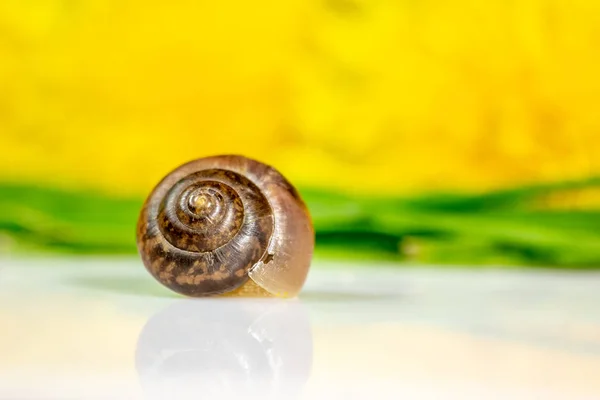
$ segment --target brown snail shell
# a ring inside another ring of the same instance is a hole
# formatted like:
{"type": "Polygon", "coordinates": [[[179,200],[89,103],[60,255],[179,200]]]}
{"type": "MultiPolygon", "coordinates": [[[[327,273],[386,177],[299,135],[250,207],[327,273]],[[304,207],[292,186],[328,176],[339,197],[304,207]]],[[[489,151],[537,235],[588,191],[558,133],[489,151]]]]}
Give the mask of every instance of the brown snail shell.
{"type": "Polygon", "coordinates": [[[314,232],[307,208],[294,187],[275,168],[241,156],[215,156],[195,160],[180,166],[169,174],[155,187],[144,204],[137,224],[137,245],[145,267],[162,284],[178,293],[194,297],[224,294],[237,295],[267,295],[294,297],[301,289],[308,273],[314,246],[314,232]]]}

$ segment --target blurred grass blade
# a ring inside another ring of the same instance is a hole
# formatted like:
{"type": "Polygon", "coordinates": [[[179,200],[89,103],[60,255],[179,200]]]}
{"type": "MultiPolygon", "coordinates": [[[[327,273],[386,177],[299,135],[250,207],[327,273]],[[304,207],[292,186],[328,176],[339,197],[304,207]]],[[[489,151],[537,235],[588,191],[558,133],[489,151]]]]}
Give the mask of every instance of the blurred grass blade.
{"type": "MultiPolygon", "coordinates": [[[[598,189],[600,180],[591,179],[587,181],[528,187],[478,195],[443,194],[400,198],[371,198],[353,197],[337,193],[309,190],[301,191],[313,215],[316,232],[317,254],[322,256],[360,258],[383,258],[403,261],[434,263],[537,265],[576,268],[600,268],[600,211],[591,209],[565,209],[551,198],[568,198],[568,192],[598,189]]],[[[113,197],[96,193],[7,184],[0,187],[0,206],[3,211],[0,217],[0,248],[6,252],[41,251],[93,254],[135,254],[135,225],[143,199],[113,197]]]]}

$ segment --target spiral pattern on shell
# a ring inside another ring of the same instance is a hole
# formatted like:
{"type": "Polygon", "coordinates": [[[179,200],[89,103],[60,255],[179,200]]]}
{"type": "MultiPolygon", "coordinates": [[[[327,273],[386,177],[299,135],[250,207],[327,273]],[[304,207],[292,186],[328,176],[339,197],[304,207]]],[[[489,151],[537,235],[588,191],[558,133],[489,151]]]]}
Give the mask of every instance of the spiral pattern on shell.
{"type": "Polygon", "coordinates": [[[293,187],[274,168],[240,156],[218,156],[193,161],[178,168],[161,181],[147,199],[138,222],[138,248],[147,269],[160,282],[176,292],[191,296],[203,296],[235,292],[251,281],[270,294],[285,296],[295,295],[304,283],[314,245],[314,235],[306,207],[293,187]]]}

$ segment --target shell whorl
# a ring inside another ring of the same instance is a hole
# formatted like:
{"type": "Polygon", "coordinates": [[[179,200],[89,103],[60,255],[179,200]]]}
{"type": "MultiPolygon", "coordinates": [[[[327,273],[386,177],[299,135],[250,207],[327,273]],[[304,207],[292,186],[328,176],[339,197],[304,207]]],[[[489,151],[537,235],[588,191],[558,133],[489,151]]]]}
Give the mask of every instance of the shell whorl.
{"type": "Polygon", "coordinates": [[[298,293],[306,278],[314,245],[314,233],[306,207],[296,191],[288,181],[272,167],[241,156],[216,156],[192,161],[179,167],[166,176],[155,188],[146,200],[138,221],[137,234],[138,250],[147,269],[162,284],[179,293],[190,296],[205,296],[234,292],[246,293],[251,286],[244,284],[252,283],[265,293],[288,297],[298,293]]]}
{"type": "Polygon", "coordinates": [[[149,204],[145,244],[143,253],[147,254],[150,272],[159,280],[175,291],[192,296],[218,294],[236,289],[248,280],[248,270],[264,257],[273,231],[274,222],[273,213],[268,201],[256,185],[240,174],[224,169],[207,169],[187,175],[174,184],[161,199],[152,198],[149,204]]]}

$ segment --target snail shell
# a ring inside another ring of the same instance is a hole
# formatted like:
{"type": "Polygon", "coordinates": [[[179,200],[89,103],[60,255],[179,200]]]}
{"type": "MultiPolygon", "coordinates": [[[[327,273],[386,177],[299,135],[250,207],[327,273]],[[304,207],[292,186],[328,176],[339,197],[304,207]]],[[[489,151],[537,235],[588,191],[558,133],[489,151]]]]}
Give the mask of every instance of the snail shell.
{"type": "Polygon", "coordinates": [[[293,297],[301,290],[307,275],[314,247],[314,232],[307,208],[294,187],[275,168],[241,156],[215,156],[192,161],[177,168],[168,175],[154,188],[142,208],[137,227],[137,245],[145,267],[162,284],[178,293],[194,297],[225,294],[239,295],[254,294],[293,297]]]}

